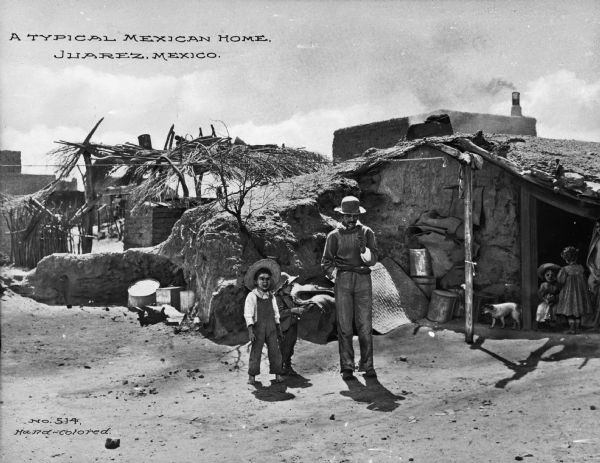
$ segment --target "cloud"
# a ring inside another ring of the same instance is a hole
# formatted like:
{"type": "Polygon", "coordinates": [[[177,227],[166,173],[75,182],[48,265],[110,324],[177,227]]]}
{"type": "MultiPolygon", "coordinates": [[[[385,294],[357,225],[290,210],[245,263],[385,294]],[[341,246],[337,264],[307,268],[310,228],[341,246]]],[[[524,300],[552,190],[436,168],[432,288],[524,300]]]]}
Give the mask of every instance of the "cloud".
{"type": "MultiPolygon", "coordinates": [[[[5,72],[7,75],[2,84],[3,93],[7,96],[2,103],[2,114],[10,114],[10,126],[23,130],[36,123],[45,124],[60,117],[60,124],[77,125],[88,119],[91,125],[102,116],[110,115],[116,124],[130,125],[134,122],[152,115],[162,114],[170,108],[175,100],[186,94],[191,80],[197,85],[203,79],[198,74],[192,79],[186,76],[179,77],[156,74],[142,77],[98,71],[84,66],[67,67],[60,70],[53,70],[38,66],[18,66],[5,72]],[[27,111],[18,111],[24,107],[27,111]]],[[[191,87],[197,105],[203,105],[205,99],[191,87]]]]}
{"type": "MultiPolygon", "coordinates": [[[[229,130],[232,137],[238,136],[249,144],[261,144],[274,143],[280,145],[284,143],[288,146],[303,147],[309,150],[318,152],[330,158],[334,131],[345,127],[398,117],[397,111],[394,106],[386,108],[380,106],[362,105],[356,105],[345,108],[316,110],[311,112],[294,114],[291,118],[272,124],[258,125],[252,122],[248,122],[231,126],[229,130]]],[[[413,112],[406,105],[406,109],[412,113],[420,112],[422,110],[415,101],[412,101],[413,112]]]]}
{"type": "MultiPolygon", "coordinates": [[[[524,91],[521,96],[521,103],[523,114],[537,119],[537,131],[539,136],[550,138],[568,138],[600,142],[600,79],[589,82],[580,78],[573,72],[565,70],[560,71],[546,75],[527,83],[524,91]]],[[[501,107],[497,105],[491,108],[491,112],[497,112],[501,107]]]]}
{"type": "MultiPolygon", "coordinates": [[[[22,172],[33,174],[53,174],[56,168],[51,165],[57,161],[48,155],[50,151],[60,146],[53,142],[61,140],[72,141],[83,141],[89,131],[79,127],[67,126],[49,127],[45,125],[37,124],[25,131],[20,131],[13,128],[8,128],[3,131],[2,142],[2,150],[21,151],[22,172]]],[[[136,141],[129,133],[118,131],[112,131],[102,132],[102,124],[97,132],[103,142],[109,144],[115,144],[127,141],[136,141]]]]}

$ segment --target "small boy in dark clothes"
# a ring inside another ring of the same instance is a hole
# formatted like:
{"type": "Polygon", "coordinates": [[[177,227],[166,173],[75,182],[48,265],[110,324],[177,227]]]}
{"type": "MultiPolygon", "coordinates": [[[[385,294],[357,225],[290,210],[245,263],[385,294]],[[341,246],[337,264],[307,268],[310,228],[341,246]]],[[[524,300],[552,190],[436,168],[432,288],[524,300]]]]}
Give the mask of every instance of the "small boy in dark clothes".
{"type": "Polygon", "coordinates": [[[293,376],[297,375],[292,366],[292,358],[297,340],[298,336],[298,321],[305,309],[296,305],[291,295],[293,285],[298,276],[291,276],[285,272],[282,272],[279,284],[279,289],[275,292],[275,296],[279,309],[283,338],[280,345],[281,349],[282,357],[283,375],[293,376]]]}
{"type": "Polygon", "coordinates": [[[251,291],[246,298],[244,310],[244,317],[248,328],[251,348],[248,371],[249,376],[248,383],[254,385],[256,375],[260,374],[260,366],[263,347],[266,342],[267,345],[269,362],[270,366],[270,373],[276,375],[276,382],[282,382],[282,358],[278,343],[278,338],[282,339],[282,333],[280,327],[279,312],[275,298],[271,292],[280,278],[280,270],[278,264],[270,259],[264,259],[252,265],[245,276],[245,284],[251,291]]]}

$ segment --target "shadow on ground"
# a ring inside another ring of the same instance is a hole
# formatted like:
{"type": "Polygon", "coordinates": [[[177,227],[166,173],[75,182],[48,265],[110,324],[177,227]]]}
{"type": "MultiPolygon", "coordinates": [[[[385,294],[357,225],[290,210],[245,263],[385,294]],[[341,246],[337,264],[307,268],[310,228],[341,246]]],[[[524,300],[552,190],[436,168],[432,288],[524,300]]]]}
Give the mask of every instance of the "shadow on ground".
{"type": "MultiPolygon", "coordinates": [[[[537,368],[540,362],[554,362],[577,358],[583,359],[578,369],[584,368],[591,358],[600,358],[600,332],[596,329],[587,329],[579,334],[575,335],[554,331],[542,331],[520,330],[509,328],[490,328],[487,324],[476,323],[474,327],[474,342],[469,345],[470,349],[483,352],[502,363],[508,368],[513,371],[512,375],[497,382],[494,387],[504,388],[511,382],[519,380],[537,368]],[[543,345],[530,352],[526,358],[517,362],[509,360],[496,353],[492,348],[483,347],[486,340],[508,340],[535,340],[546,341],[543,345]]],[[[414,336],[423,328],[435,331],[447,330],[465,334],[464,320],[455,319],[447,323],[440,324],[426,320],[420,320],[412,331],[414,336]]]]}
{"type": "Polygon", "coordinates": [[[351,398],[357,402],[368,403],[367,409],[374,411],[389,412],[393,411],[399,406],[399,402],[406,399],[404,397],[394,394],[382,385],[377,378],[365,378],[366,384],[364,385],[355,378],[349,380],[345,380],[349,390],[340,392],[341,395],[351,398]]]}
{"type": "Polygon", "coordinates": [[[284,384],[292,388],[308,388],[312,386],[310,380],[298,374],[291,376],[284,376],[284,384]]]}
{"type": "Polygon", "coordinates": [[[587,364],[590,358],[600,358],[600,349],[597,342],[590,340],[578,339],[580,340],[561,338],[562,339],[551,338],[547,340],[545,344],[531,352],[526,359],[515,363],[497,354],[491,350],[483,347],[486,338],[482,337],[478,337],[470,347],[485,353],[505,364],[508,368],[514,372],[512,376],[502,379],[494,385],[498,388],[504,388],[511,382],[519,380],[529,373],[533,372],[538,366],[540,362],[551,362],[567,360],[573,358],[582,358],[583,360],[578,369],[584,368],[587,364]]]}
{"type": "Polygon", "coordinates": [[[272,380],[270,385],[265,386],[260,382],[254,382],[255,391],[251,393],[259,400],[270,402],[287,401],[295,398],[295,395],[287,391],[288,386],[284,383],[278,383],[272,380]]]}

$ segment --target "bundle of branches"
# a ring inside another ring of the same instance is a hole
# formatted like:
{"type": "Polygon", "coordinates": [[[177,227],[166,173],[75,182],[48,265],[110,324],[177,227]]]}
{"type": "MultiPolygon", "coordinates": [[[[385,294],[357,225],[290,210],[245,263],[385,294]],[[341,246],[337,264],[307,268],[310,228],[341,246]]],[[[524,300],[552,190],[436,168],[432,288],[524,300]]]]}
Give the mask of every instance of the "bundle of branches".
{"type": "Polygon", "coordinates": [[[257,145],[235,144],[227,137],[202,137],[184,141],[176,148],[163,150],[148,149],[129,143],[111,146],[97,143],[79,143],[59,141],[62,146],[50,154],[59,158],[60,167],[57,173],[58,180],[68,176],[78,163],[83,150],[92,156],[94,171],[103,173],[94,176],[94,182],[100,181],[102,176],[110,175],[121,168],[125,168],[124,178],[132,182],[146,185],[138,191],[138,196],[152,197],[155,192],[160,198],[160,192],[165,190],[165,186],[174,180],[178,180],[183,183],[184,176],[194,177],[199,174],[210,172],[228,181],[248,179],[267,182],[273,179],[289,177],[314,171],[327,162],[321,155],[301,149],[279,147],[275,145],[257,145]]]}
{"type": "Polygon", "coordinates": [[[114,174],[117,170],[124,169],[122,182],[134,186],[130,191],[128,201],[133,211],[143,209],[151,202],[164,201],[181,187],[184,200],[189,197],[189,189],[186,180],[192,179],[196,192],[196,198],[201,197],[202,177],[206,174],[212,176],[212,182],[207,188],[215,190],[216,196],[223,209],[235,217],[240,230],[245,236],[251,236],[246,224],[253,211],[260,209],[268,199],[249,194],[259,186],[271,183],[275,184],[293,176],[314,172],[329,162],[319,154],[300,149],[274,145],[248,145],[237,138],[233,143],[230,137],[217,137],[213,129],[212,136],[189,139],[174,136],[172,126],[163,150],[151,149],[128,143],[113,146],[89,142],[100,121],[82,143],[59,141],[60,147],[52,153],[60,158],[60,167],[57,181],[69,175],[83,156],[86,166],[84,181],[86,185],[86,204],[73,218],[77,219],[94,207],[95,199],[94,186],[105,177],[114,174]],[[173,138],[179,140],[174,148],[172,144],[173,138]]]}
{"type": "Polygon", "coordinates": [[[141,207],[147,199],[160,197],[161,193],[167,191],[167,186],[178,182],[184,188],[186,177],[194,179],[196,191],[200,192],[200,183],[204,174],[210,174],[218,184],[209,185],[209,189],[215,189],[217,197],[226,211],[238,216],[248,192],[260,185],[271,183],[295,176],[316,171],[329,162],[319,154],[300,149],[280,147],[276,145],[251,145],[231,143],[230,138],[220,138],[207,146],[202,139],[184,143],[173,152],[174,156],[159,160],[153,164],[146,163],[137,167],[132,178],[143,179],[132,191],[129,198],[134,207],[141,207]],[[172,159],[178,160],[177,165],[172,159]]]}

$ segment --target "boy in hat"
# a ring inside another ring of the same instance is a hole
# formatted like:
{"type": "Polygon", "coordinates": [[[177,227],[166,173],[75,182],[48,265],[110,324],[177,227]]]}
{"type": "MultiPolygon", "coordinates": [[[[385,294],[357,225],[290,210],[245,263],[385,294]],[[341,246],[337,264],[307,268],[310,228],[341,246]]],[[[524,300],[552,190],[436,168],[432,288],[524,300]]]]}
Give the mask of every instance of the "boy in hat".
{"type": "Polygon", "coordinates": [[[260,374],[260,365],[263,346],[267,344],[270,372],[276,375],[275,382],[281,382],[282,366],[281,354],[278,344],[278,338],[282,337],[280,326],[280,317],[278,308],[275,298],[271,292],[280,278],[280,272],[279,265],[271,259],[262,259],[251,266],[247,272],[244,281],[246,287],[252,291],[247,295],[244,308],[244,317],[248,328],[251,345],[248,372],[249,376],[248,383],[254,385],[256,375],[260,374]]]}
{"type": "Polygon", "coordinates": [[[354,379],[354,351],[352,341],[354,320],[358,333],[360,352],[359,371],[365,371],[365,377],[376,377],[373,361],[372,320],[372,289],[370,269],[377,261],[377,249],[375,236],[372,230],[358,221],[359,215],[367,212],[360,205],[357,197],[347,196],[342,199],[341,206],[335,209],[341,216],[342,225],[328,234],[321,264],[327,276],[335,282],[335,295],[339,352],[342,377],[346,380],[354,379]]]}
{"type": "Polygon", "coordinates": [[[281,272],[281,278],[275,295],[279,310],[280,318],[280,324],[283,335],[281,346],[283,374],[293,376],[298,374],[292,369],[292,358],[298,334],[298,320],[304,309],[296,305],[291,296],[291,291],[294,283],[298,276],[291,276],[285,272],[281,272]]]}

